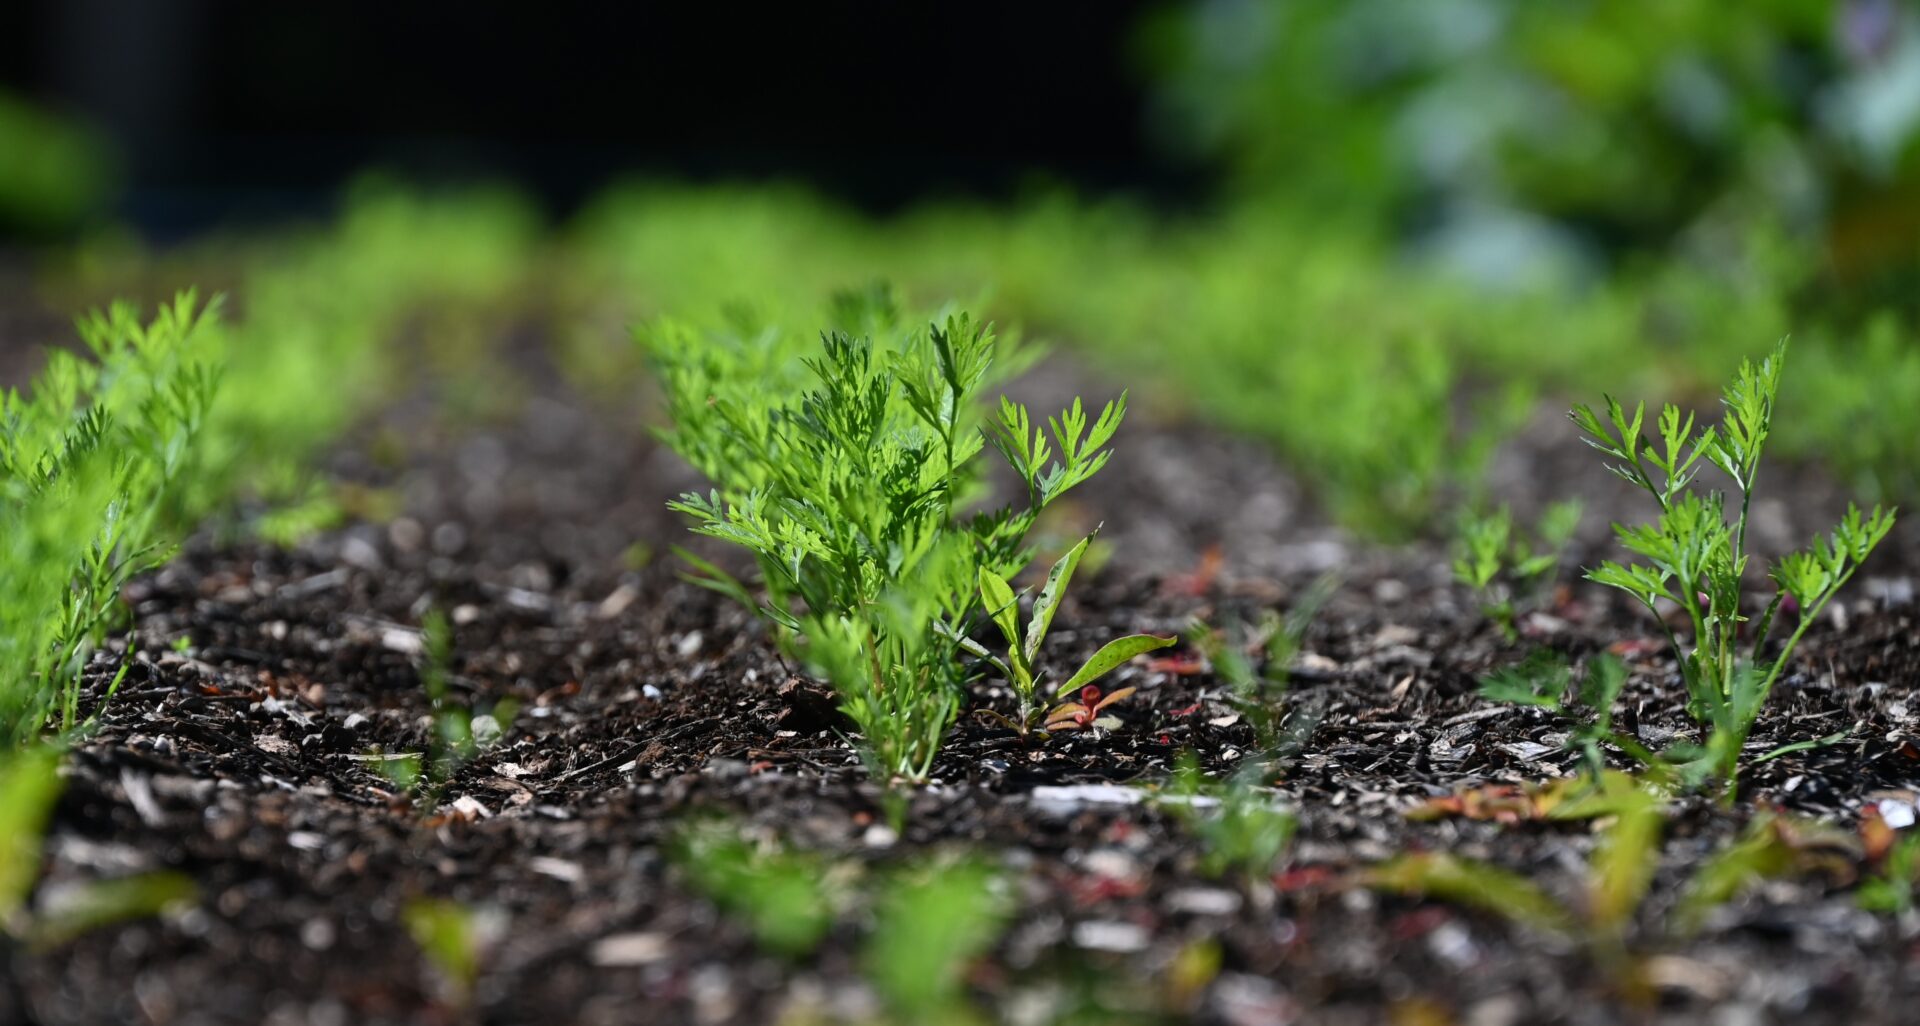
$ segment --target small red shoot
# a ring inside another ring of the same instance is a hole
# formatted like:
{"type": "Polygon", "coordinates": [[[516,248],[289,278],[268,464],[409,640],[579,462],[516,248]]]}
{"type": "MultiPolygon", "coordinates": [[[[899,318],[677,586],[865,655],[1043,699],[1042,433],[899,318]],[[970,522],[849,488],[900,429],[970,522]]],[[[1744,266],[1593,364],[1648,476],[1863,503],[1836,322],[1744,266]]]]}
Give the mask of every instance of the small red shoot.
{"type": "Polygon", "coordinates": [[[1100,717],[1099,713],[1107,707],[1132,695],[1137,689],[1133,687],[1122,688],[1104,696],[1100,688],[1090,684],[1081,689],[1078,702],[1060,704],[1048,714],[1044,729],[1050,732],[1062,730],[1074,730],[1096,727],[1111,729],[1119,725],[1119,721],[1112,717],[1100,717]]]}

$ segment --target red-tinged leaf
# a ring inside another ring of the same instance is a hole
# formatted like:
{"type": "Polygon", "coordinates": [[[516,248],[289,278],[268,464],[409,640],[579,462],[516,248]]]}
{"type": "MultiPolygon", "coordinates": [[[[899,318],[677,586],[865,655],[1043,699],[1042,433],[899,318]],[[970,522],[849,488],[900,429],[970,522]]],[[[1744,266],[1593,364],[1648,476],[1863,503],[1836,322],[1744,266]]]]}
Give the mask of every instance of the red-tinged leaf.
{"type": "Polygon", "coordinates": [[[1294,893],[1302,891],[1326,889],[1335,883],[1339,876],[1329,866],[1311,865],[1291,868],[1272,877],[1273,884],[1280,893],[1294,893]]]}
{"type": "Polygon", "coordinates": [[[1617,641],[1608,647],[1608,652],[1621,658],[1631,660],[1662,651],[1665,647],[1661,642],[1648,638],[1634,638],[1617,641]]]}
{"type": "Polygon", "coordinates": [[[1223,564],[1222,552],[1218,545],[1211,545],[1203,552],[1196,568],[1190,574],[1171,576],[1164,581],[1163,590],[1168,595],[1201,598],[1211,589],[1223,564]]]}
{"type": "Polygon", "coordinates": [[[1389,925],[1390,934],[1396,941],[1407,942],[1424,937],[1448,923],[1453,917],[1450,911],[1443,906],[1431,905],[1410,911],[1393,919],[1389,925]]]}
{"type": "Polygon", "coordinates": [[[1132,686],[1119,689],[1099,699],[1092,707],[1093,711],[1097,713],[1108,706],[1123,700],[1136,692],[1137,688],[1132,686]]]}
{"type": "Polygon", "coordinates": [[[1896,832],[1885,820],[1876,805],[1868,805],[1863,809],[1859,828],[1864,856],[1868,862],[1879,864],[1891,850],[1896,840],[1896,832]]]}
{"type": "Polygon", "coordinates": [[[1453,795],[1433,798],[1407,811],[1406,818],[1417,821],[1430,821],[1453,817],[1482,821],[1512,823],[1541,818],[1536,798],[1520,788],[1509,785],[1489,785],[1484,787],[1462,791],[1453,795]]]}
{"type": "Polygon", "coordinates": [[[1195,714],[1201,710],[1203,703],[1196,700],[1192,705],[1171,711],[1169,715],[1177,717],[1195,714]]]}
{"type": "Polygon", "coordinates": [[[1206,672],[1207,665],[1204,659],[1196,654],[1184,654],[1164,658],[1148,660],[1144,665],[1150,672],[1163,673],[1175,676],[1197,676],[1206,672]]]}

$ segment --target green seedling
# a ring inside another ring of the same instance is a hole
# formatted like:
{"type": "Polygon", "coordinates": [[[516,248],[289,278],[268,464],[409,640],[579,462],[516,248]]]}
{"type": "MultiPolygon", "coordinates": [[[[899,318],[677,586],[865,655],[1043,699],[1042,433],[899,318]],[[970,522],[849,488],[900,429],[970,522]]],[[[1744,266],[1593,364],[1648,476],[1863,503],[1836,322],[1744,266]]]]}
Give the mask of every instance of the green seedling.
{"type": "Polygon", "coordinates": [[[1910,915],[1915,907],[1915,888],[1920,879],[1920,831],[1909,829],[1896,840],[1882,822],[1879,829],[1887,835],[1874,872],[1862,881],[1856,895],[1858,905],[1866,910],[1902,915],[1910,915]]]}
{"type": "Polygon", "coordinates": [[[727,912],[746,921],[760,946],[794,960],[809,955],[833,926],[837,902],[834,876],[818,857],[776,846],[750,843],[734,823],[711,821],[693,824],[678,833],[670,850],[671,858],[698,891],[727,912]]]}
{"type": "Polygon", "coordinates": [[[1635,962],[1627,953],[1627,931],[1653,880],[1665,820],[1664,801],[1655,793],[1622,774],[1608,773],[1583,795],[1553,810],[1556,819],[1605,819],[1607,823],[1589,863],[1582,900],[1574,904],[1564,903],[1524,876],[1490,864],[1443,853],[1425,853],[1395,858],[1366,875],[1369,886],[1393,892],[1434,898],[1463,905],[1539,930],[1583,941],[1625,990],[1640,990],[1635,962]]]}
{"type": "Polygon", "coordinates": [[[1183,821],[1200,845],[1202,873],[1217,878],[1236,872],[1249,883],[1268,877],[1291,844],[1298,823],[1292,813],[1275,805],[1272,791],[1259,785],[1260,768],[1244,769],[1224,784],[1209,780],[1192,752],[1183,753],[1176,767],[1172,792],[1175,799],[1163,805],[1183,821]],[[1217,798],[1217,805],[1204,809],[1198,801],[1202,796],[1217,798]]]}
{"type": "Polygon", "coordinates": [[[1521,612],[1536,605],[1551,588],[1565,548],[1578,525],[1582,505],[1575,499],[1548,506],[1530,538],[1516,531],[1510,509],[1504,504],[1490,514],[1464,516],[1456,544],[1453,572],[1457,582],[1476,590],[1484,613],[1510,643],[1518,639],[1518,617],[1521,612]]]}
{"type": "Polygon", "coordinates": [[[488,949],[497,941],[505,925],[498,911],[479,908],[453,900],[416,898],[405,906],[401,915],[407,931],[437,975],[449,1003],[461,1009],[469,1005],[488,949]]]}
{"type": "Polygon", "coordinates": [[[1269,763],[1279,763],[1301,752],[1319,720],[1319,710],[1311,708],[1286,715],[1284,705],[1291,684],[1291,667],[1302,646],[1307,628],[1336,588],[1339,579],[1329,574],[1316,579],[1284,617],[1271,612],[1254,625],[1235,625],[1219,631],[1197,622],[1188,632],[1190,641],[1228,688],[1227,702],[1253,726],[1260,749],[1269,763]]]}
{"type": "Polygon", "coordinates": [[[64,944],[93,931],[124,922],[158,916],[189,907],[199,900],[199,889],[192,879],[180,872],[161,870],[76,884],[48,895],[30,926],[29,936],[34,947],[43,949],[64,944]]]}
{"type": "Polygon", "coordinates": [[[1613,728],[1614,710],[1627,678],[1625,663],[1611,655],[1600,655],[1589,661],[1577,687],[1573,682],[1573,672],[1563,655],[1542,649],[1518,665],[1492,673],[1480,682],[1479,693],[1488,700],[1537,707],[1575,720],[1566,742],[1567,749],[1578,751],[1589,774],[1597,781],[1606,770],[1605,745],[1617,746],[1656,771],[1660,763],[1641,743],[1613,728]]]}
{"type": "Polygon", "coordinates": [[[1120,724],[1116,718],[1099,716],[1104,709],[1132,695],[1136,689],[1128,687],[1104,695],[1094,682],[1140,654],[1170,646],[1179,639],[1145,634],[1129,635],[1107,642],[1062,684],[1055,688],[1047,683],[1036,665],[1044,641],[1076,568],[1094,537],[1090,535],[1075,545],[1053,565],[1034,604],[1024,635],[1019,626],[1019,597],[1005,578],[984,567],[979,572],[981,597],[987,613],[1005,638],[1008,648],[1006,659],[995,657],[985,647],[969,640],[961,640],[962,649],[989,662],[1012,685],[1019,709],[1012,720],[987,710],[986,714],[1026,737],[1040,719],[1042,696],[1051,691],[1055,699],[1078,693],[1079,701],[1061,704],[1045,713],[1043,731],[1095,728],[1112,729],[1120,724]]]}
{"type": "Polygon", "coordinates": [[[706,495],[687,494],[669,505],[692,518],[695,530],[752,552],[759,571],[755,589],[694,556],[695,581],[739,601],[773,624],[782,649],[801,657],[830,681],[860,733],[860,749],[875,777],[923,782],[960,707],[967,676],[958,656],[980,613],[982,571],[1004,581],[1028,565],[1026,538],[1042,509],[1102,469],[1125,410],[1125,395],[1090,419],[1078,400],[1038,431],[1025,407],[1003,398],[991,426],[983,408],[986,391],[1024,363],[1017,348],[963,315],[906,332],[890,293],[875,291],[846,297],[817,350],[740,315],[719,335],[666,321],[638,335],[664,385],[674,426],[664,438],[718,486],[706,495]],[[976,510],[985,493],[981,456],[989,437],[1019,477],[1025,500],[998,509],[976,510]]]}
{"type": "Polygon", "coordinates": [[[1743,647],[1740,635],[1746,622],[1742,579],[1749,560],[1746,530],[1762,452],[1770,434],[1785,355],[1784,342],[1757,365],[1746,361],[1723,393],[1725,420],[1696,434],[1695,417],[1668,403],[1657,421],[1658,446],[1643,438],[1644,403],[1629,418],[1618,401],[1607,396],[1605,419],[1583,404],[1569,414],[1587,436],[1586,442],[1616,461],[1609,469],[1650,493],[1661,511],[1655,523],[1614,527],[1623,545],[1645,561],[1631,564],[1607,562],[1586,574],[1589,580],[1625,591],[1651,611],[1664,630],[1679,662],[1688,697],[1687,711],[1707,733],[1700,748],[1684,761],[1683,772],[1690,780],[1718,779],[1730,788],[1746,738],[1802,636],[1892,527],[1895,513],[1876,508],[1866,517],[1852,507],[1830,535],[1775,562],[1770,575],[1777,588],[1743,647]],[[1703,459],[1730,478],[1738,498],[1737,515],[1729,522],[1720,492],[1702,493],[1692,487],[1703,459]],[[1775,617],[1785,607],[1799,615],[1794,631],[1770,658],[1767,648],[1775,617]],[[1666,625],[1664,608],[1679,608],[1690,630],[1687,640],[1666,625]]]}
{"type": "Polygon", "coordinates": [[[196,900],[197,888],[185,875],[170,871],[144,872],[117,878],[64,884],[43,897],[40,909],[29,915],[26,902],[40,876],[45,831],[63,787],[58,771],[62,751],[44,744],[0,755],[0,942],[16,938],[40,949],[64,944],[90,931],[119,922],[152,916],[196,900]]]}
{"type": "Polygon", "coordinates": [[[454,699],[452,684],[452,630],[445,616],[438,610],[430,610],[423,619],[420,678],[431,704],[431,727],[426,752],[388,760],[381,764],[393,782],[415,795],[423,815],[433,810],[461,767],[502,740],[518,712],[518,702],[510,697],[500,699],[480,714],[454,699]]]}
{"type": "Polygon", "coordinates": [[[46,827],[63,786],[58,773],[60,751],[50,746],[42,745],[0,755],[0,933],[18,933],[19,916],[40,873],[42,845],[46,827]]]}
{"type": "Polygon", "coordinates": [[[1010,906],[1001,892],[997,874],[985,864],[966,861],[931,863],[899,871],[887,883],[876,904],[874,928],[864,948],[863,963],[867,977],[898,1023],[935,1025],[979,1022],[962,997],[966,969],[990,948],[1002,933],[1010,906]]]}
{"type": "MultiPolygon", "coordinates": [[[[1544,792],[1544,818],[1557,821],[1594,820],[1601,823],[1599,842],[1589,862],[1582,901],[1565,903],[1522,875],[1489,864],[1442,853],[1425,853],[1395,858],[1366,874],[1367,885],[1393,892],[1430,897],[1459,904],[1582,943],[1625,991],[1639,998],[1651,996],[1629,938],[1629,930],[1645,904],[1657,868],[1665,819],[1664,789],[1612,770],[1576,788],[1544,792]]],[[[1850,876],[1857,846],[1848,835],[1813,822],[1768,814],[1755,820],[1745,833],[1709,858],[1685,885],[1665,930],[1682,938],[1698,930],[1706,915],[1761,880],[1819,872],[1843,880],[1850,876]]]]}
{"type": "MultiPolygon", "coordinates": [[[[123,303],[79,320],[85,354],[55,350],[27,393],[0,392],[0,579],[7,583],[0,591],[0,742],[11,748],[27,744],[48,728],[71,731],[83,723],[80,701],[88,664],[109,631],[123,621],[122,589],[133,577],[165,562],[192,524],[177,511],[193,505],[202,425],[214,400],[218,376],[201,357],[218,321],[213,305],[202,308],[188,292],[144,323],[123,303]]],[[[109,696],[121,680],[115,675],[105,689],[109,696]]]]}
{"type": "Polygon", "coordinates": [[[1699,869],[1680,898],[1675,910],[1676,925],[1683,934],[1693,934],[1701,928],[1710,913],[1762,881],[1819,874],[1842,884],[1852,881],[1861,848],[1856,838],[1836,828],[1810,819],[1769,812],[1754,819],[1738,839],[1719,851],[1699,869]]]}

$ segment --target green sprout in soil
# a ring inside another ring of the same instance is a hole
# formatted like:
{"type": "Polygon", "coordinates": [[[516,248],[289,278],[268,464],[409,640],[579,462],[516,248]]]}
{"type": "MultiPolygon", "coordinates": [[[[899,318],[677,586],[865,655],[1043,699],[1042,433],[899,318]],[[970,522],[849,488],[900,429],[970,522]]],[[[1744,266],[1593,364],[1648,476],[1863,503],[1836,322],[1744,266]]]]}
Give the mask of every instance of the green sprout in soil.
{"type": "Polygon", "coordinates": [[[1876,809],[1870,806],[1868,819],[1863,825],[1862,833],[1866,839],[1866,857],[1873,867],[1872,872],[1861,883],[1855,898],[1859,906],[1867,910],[1908,916],[1915,910],[1915,887],[1920,881],[1920,831],[1909,828],[1898,837],[1876,809]]]}
{"type": "Polygon", "coordinates": [[[1026,737],[1040,718],[1039,694],[1050,689],[1057,700],[1077,693],[1077,700],[1063,703],[1046,712],[1043,728],[1047,732],[1118,726],[1118,719],[1099,716],[1103,710],[1135,693],[1131,687],[1104,694],[1093,683],[1139,654],[1171,646],[1179,639],[1145,634],[1129,635],[1107,642],[1058,688],[1051,688],[1037,667],[1038,655],[1076,567],[1094,538],[1090,535],[1075,545],[1053,565],[1037,598],[1024,635],[1019,628],[1019,597],[1006,579],[985,566],[979,572],[981,596],[987,613],[1005,638],[1009,650],[1004,661],[973,641],[961,640],[962,649],[988,661],[1013,687],[1019,709],[1012,720],[986,710],[988,715],[1026,737]]]}
{"type": "Polygon", "coordinates": [[[1743,578],[1748,562],[1748,520],[1764,446],[1769,438],[1785,355],[1784,342],[1757,365],[1747,360],[1723,393],[1725,416],[1721,424],[1695,433],[1695,417],[1668,403],[1657,421],[1658,446],[1643,437],[1644,403],[1629,417],[1617,400],[1607,396],[1605,420],[1586,405],[1576,406],[1569,416],[1588,436],[1587,443],[1615,460],[1608,469],[1649,492],[1661,511],[1654,523],[1614,528],[1624,546],[1645,560],[1637,563],[1606,562],[1586,575],[1589,580],[1625,591],[1652,612],[1665,631],[1682,670],[1689,713],[1706,733],[1702,746],[1687,757],[1681,770],[1691,780],[1717,779],[1731,786],[1742,750],[1761,709],[1805,632],[1893,526],[1894,513],[1877,507],[1866,517],[1852,507],[1830,535],[1775,562],[1770,575],[1778,589],[1742,646],[1741,632],[1748,619],[1743,602],[1743,578]],[[1730,478],[1739,504],[1730,523],[1723,494],[1692,488],[1703,459],[1730,478]],[[1775,618],[1784,609],[1799,615],[1794,631],[1769,659],[1767,649],[1775,618]],[[1664,609],[1676,607],[1684,614],[1689,631],[1686,641],[1665,623],[1664,609]]]}
{"type": "Polygon", "coordinates": [[[1025,539],[1044,508],[1103,468],[1126,407],[1124,395],[1090,419],[1078,401],[1038,431],[1025,407],[1001,398],[996,424],[987,424],[985,395],[1024,361],[1015,346],[962,314],[907,331],[888,292],[847,296],[836,311],[838,323],[812,350],[776,329],[738,322],[730,335],[664,322],[638,334],[664,385],[673,422],[665,440],[717,486],[706,495],[687,493],[670,506],[692,518],[695,530],[752,552],[765,599],[712,563],[690,556],[697,582],[738,600],[774,625],[782,649],[801,657],[830,681],[861,737],[860,751],[876,777],[923,782],[960,707],[967,675],[958,656],[980,613],[982,572],[1004,581],[1017,575],[1032,558],[1025,539]],[[1018,477],[1025,496],[1007,507],[978,509],[986,494],[982,454],[989,436],[1018,477]]]}
{"type": "Polygon", "coordinates": [[[457,701],[453,693],[452,629],[444,614],[435,608],[423,618],[420,678],[431,705],[431,721],[427,750],[381,762],[390,780],[414,796],[423,815],[434,810],[461,767],[502,740],[518,712],[518,702],[510,697],[500,699],[482,713],[457,701]]]}
{"type": "Polygon", "coordinates": [[[1369,887],[1460,904],[1539,930],[1584,941],[1599,962],[1624,990],[1639,990],[1636,967],[1627,950],[1627,932],[1654,878],[1665,819],[1664,802],[1656,792],[1621,774],[1610,772],[1585,795],[1553,810],[1556,819],[1606,818],[1607,823],[1587,867],[1583,900],[1569,905],[1525,877],[1493,865],[1438,852],[1401,856],[1373,869],[1366,877],[1369,887]]]}
{"type": "Polygon", "coordinates": [[[865,946],[863,962],[867,977],[899,1023],[934,1026],[980,1022],[979,1017],[968,1009],[963,994],[966,970],[1001,936],[1009,910],[994,869],[975,861],[936,861],[895,872],[876,901],[874,928],[865,946]]]}
{"type": "Polygon", "coordinates": [[[115,878],[67,883],[41,897],[40,907],[29,914],[27,901],[40,875],[44,834],[64,785],[58,770],[63,751],[52,744],[43,744],[0,754],[0,957],[6,957],[5,946],[17,939],[38,950],[63,944],[93,930],[132,919],[151,917],[198,900],[198,888],[186,875],[170,870],[147,871],[115,878]]]}
{"type": "Polygon", "coordinates": [[[40,873],[42,842],[47,824],[63,786],[58,773],[60,754],[55,747],[42,745],[0,755],[0,934],[18,933],[19,916],[40,873]]]}
{"type": "Polygon", "coordinates": [[[809,955],[834,924],[837,902],[831,874],[820,859],[809,854],[747,841],[737,824],[714,820],[691,823],[676,835],[670,849],[671,858],[698,891],[728,913],[746,921],[760,946],[790,959],[809,955]]]}
{"type": "Polygon", "coordinates": [[[1565,742],[1567,749],[1579,752],[1585,769],[1596,780],[1606,771],[1605,744],[1624,749],[1650,767],[1658,766],[1656,758],[1634,739],[1613,728],[1614,709],[1627,680],[1626,666],[1619,658],[1606,653],[1590,660],[1577,686],[1573,683],[1573,672],[1563,655],[1544,649],[1528,657],[1521,664],[1494,672],[1480,682],[1479,693],[1490,700],[1541,708],[1576,721],[1565,742]]]}
{"type": "Polygon", "coordinates": [[[1551,588],[1564,550],[1578,525],[1582,505],[1575,499],[1548,506],[1530,537],[1516,529],[1510,508],[1503,505],[1490,514],[1466,516],[1461,523],[1452,570],[1457,581],[1473,589],[1480,598],[1482,611],[1510,643],[1518,639],[1518,614],[1538,604],[1551,588]]]}
{"type": "Polygon", "coordinates": [[[499,939],[505,925],[504,918],[497,909],[483,908],[448,899],[417,898],[408,902],[402,911],[403,922],[409,934],[436,975],[447,1003],[462,1010],[471,1004],[487,952],[499,939]]]}
{"type": "MultiPolygon", "coordinates": [[[[1643,916],[1658,864],[1666,815],[1665,786],[1608,770],[1598,777],[1534,790],[1511,809],[1518,815],[1554,821],[1591,820],[1599,824],[1599,837],[1578,902],[1563,901],[1520,874],[1487,863],[1438,852],[1401,856],[1376,867],[1364,877],[1368,886],[1397,893],[1433,898],[1471,907],[1527,927],[1580,942],[1626,995],[1643,1000],[1651,995],[1630,933],[1637,917],[1643,916]]],[[[1851,879],[1856,844],[1844,834],[1818,823],[1774,814],[1757,816],[1742,835],[1705,859],[1682,888],[1665,931],[1680,938],[1697,932],[1708,914],[1763,880],[1822,874],[1839,881],[1851,879]]],[[[1416,818],[1432,818],[1433,804],[1409,813],[1416,818]]],[[[1473,814],[1473,804],[1454,803],[1462,813],[1473,814]]]]}
{"type": "Polygon", "coordinates": [[[1250,883],[1267,878],[1290,845],[1298,823],[1292,813],[1275,805],[1273,793],[1260,785],[1261,769],[1246,767],[1224,783],[1208,779],[1192,752],[1185,752],[1176,767],[1171,800],[1162,804],[1182,820],[1199,845],[1201,872],[1216,879],[1234,873],[1250,883]],[[1215,799],[1209,806],[1203,806],[1201,798],[1215,799]]]}
{"type": "Polygon", "coordinates": [[[997,872],[978,860],[935,857],[884,871],[866,871],[855,861],[836,862],[810,852],[790,848],[773,839],[749,840],[740,824],[717,818],[697,820],[679,829],[669,848],[671,860],[693,888],[730,916],[745,923],[759,947],[792,961],[810,957],[843,917],[863,904],[872,914],[861,960],[865,976],[892,1016],[886,1021],[904,1024],[977,1023],[962,997],[966,969],[1000,937],[1010,909],[997,872]]]}
{"type": "Polygon", "coordinates": [[[1292,664],[1302,648],[1307,629],[1338,585],[1338,578],[1328,574],[1313,581],[1285,617],[1272,612],[1253,625],[1237,624],[1219,630],[1197,622],[1188,633],[1191,642],[1227,686],[1226,702],[1252,726],[1261,752],[1269,763],[1278,764],[1300,753],[1321,716],[1317,707],[1286,713],[1285,706],[1291,683],[1292,664]]]}

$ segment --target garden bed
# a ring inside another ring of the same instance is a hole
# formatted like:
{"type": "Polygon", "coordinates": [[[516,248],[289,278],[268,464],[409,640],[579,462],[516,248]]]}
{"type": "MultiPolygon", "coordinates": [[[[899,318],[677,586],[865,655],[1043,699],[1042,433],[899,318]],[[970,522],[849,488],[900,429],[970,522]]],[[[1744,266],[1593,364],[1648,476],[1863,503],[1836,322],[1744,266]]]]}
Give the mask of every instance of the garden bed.
{"type": "MultiPolygon", "coordinates": [[[[398,495],[400,518],[332,531],[287,551],[205,538],[133,588],[132,668],[94,735],[76,749],[47,843],[43,903],[74,882],[170,867],[199,885],[192,910],[98,929],[60,947],[12,952],[14,1015],[33,1023],[854,1022],[880,1012],[860,966],[860,916],[838,923],[812,954],[781,959],[692,885],[668,853],[681,825],[709,814],[834,860],[883,868],[933,852],[970,852],[1005,872],[1015,903],[1006,931],[967,974],[967,992],[995,1020],[1378,1023],[1711,1022],[1896,1022],[1920,992],[1920,921],[1860,911],[1850,889],[1865,863],[1842,844],[1822,870],[1773,880],[1714,911],[1693,937],[1674,932],[1668,912],[1685,880],[1765,808],[1813,815],[1849,831],[1867,805],[1912,806],[1920,773],[1920,663],[1911,580],[1920,562],[1894,538],[1806,641],[1753,737],[1755,751],[1849,728],[1848,740],[1749,767],[1731,806],[1693,797],[1675,804],[1654,887],[1628,935],[1652,991],[1633,999],[1581,944],[1458,906],[1387,895],[1357,884],[1360,872],[1395,855],[1428,849],[1494,861],[1567,896],[1579,890],[1595,834],[1589,822],[1410,821],[1418,803],[1491,783],[1523,784],[1577,772],[1549,714],[1480,699],[1474,681],[1516,656],[1451,580],[1441,551],[1364,549],[1317,521],[1296,487],[1254,445],[1139,416],[1120,435],[1120,457],[1078,500],[1103,514],[1117,559],[1067,598],[1051,656],[1068,665],[1114,634],[1236,623],[1295,606],[1329,570],[1341,575],[1295,661],[1289,707],[1318,720],[1275,786],[1300,821],[1290,854],[1270,878],[1208,876],[1178,806],[1155,801],[1183,750],[1226,775],[1256,742],[1205,663],[1186,644],[1125,667],[1120,730],[1030,742],[967,717],[900,817],[842,739],[831,699],[779,659],[762,626],[715,594],[679,581],[668,550],[686,531],[662,503],[698,480],[663,449],[548,386],[506,427],[454,430],[405,407],[335,457],[342,476],[398,495]],[[434,810],[407,808],[380,760],[427,746],[433,711],[418,674],[422,618],[434,608],[451,618],[454,692],[481,705],[512,695],[521,707],[503,741],[462,766],[434,810]],[[495,925],[468,997],[453,994],[402,923],[418,898],[450,898],[495,925]],[[395,436],[410,439],[398,468],[370,458],[395,436]]],[[[1688,731],[1670,659],[1652,623],[1594,587],[1576,583],[1529,625],[1527,643],[1628,658],[1633,728],[1650,740],[1688,731]]],[[[1578,564],[1612,550],[1602,527],[1623,487],[1594,469],[1568,434],[1549,426],[1495,469],[1534,496],[1591,495],[1578,564]]],[[[1788,501],[1759,511],[1760,547],[1779,547],[1830,519],[1840,505],[1816,472],[1769,482],[1788,501]]],[[[1079,374],[1053,363],[1025,387],[1066,395],[1079,374]]]]}

